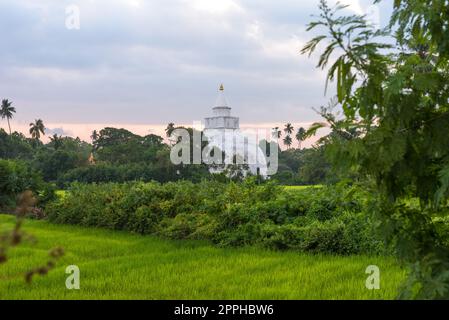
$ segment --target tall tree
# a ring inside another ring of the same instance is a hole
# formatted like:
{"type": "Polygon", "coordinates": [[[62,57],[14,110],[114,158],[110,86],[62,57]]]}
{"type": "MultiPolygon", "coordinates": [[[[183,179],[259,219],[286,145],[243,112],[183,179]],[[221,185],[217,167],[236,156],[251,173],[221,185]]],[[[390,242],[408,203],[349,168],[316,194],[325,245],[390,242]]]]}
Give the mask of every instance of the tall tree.
{"type": "Polygon", "coordinates": [[[283,140],[284,144],[286,145],[289,150],[291,146],[293,141],[290,135],[286,135],[283,140]]]}
{"type": "Polygon", "coordinates": [[[294,128],[291,123],[287,123],[284,128],[284,132],[288,135],[291,135],[293,133],[294,129],[294,128]]]}
{"type": "Polygon", "coordinates": [[[306,132],[305,128],[301,127],[300,127],[297,132],[295,137],[296,137],[297,142],[298,140],[299,149],[301,149],[302,142],[305,140],[306,136],[306,132]]]}
{"type": "Polygon", "coordinates": [[[374,213],[387,241],[393,245],[400,261],[409,265],[411,272],[400,297],[424,299],[449,299],[449,249],[447,235],[447,224],[441,223],[449,218],[449,95],[447,88],[449,81],[449,17],[446,0],[394,0],[394,11],[391,22],[392,29],[376,30],[362,15],[341,16],[338,11],[344,7],[330,8],[325,0],[320,0],[321,13],[318,19],[309,25],[309,30],[323,26],[327,32],[314,38],[303,48],[303,53],[312,54],[321,42],[328,42],[320,57],[318,67],[328,69],[328,81],[336,80],[337,99],[343,112],[343,120],[331,121],[338,128],[326,146],[334,164],[345,170],[357,169],[369,191],[370,212],[374,213]],[[394,46],[383,42],[388,35],[398,42],[394,46]]]}
{"type": "Polygon", "coordinates": [[[175,129],[175,124],[173,123],[169,123],[166,128],[166,130],[165,128],[166,135],[168,138],[172,136],[172,134],[175,129]]]}
{"type": "Polygon", "coordinates": [[[45,135],[45,127],[43,122],[41,119],[37,119],[34,123],[30,123],[30,129],[29,131],[33,139],[38,140],[40,139],[41,135],[45,135]]]}
{"type": "Polygon", "coordinates": [[[50,142],[55,150],[57,150],[62,147],[63,143],[63,141],[62,137],[57,135],[58,134],[54,134],[54,135],[50,137],[50,142]]]}
{"type": "Polygon", "coordinates": [[[16,113],[16,111],[14,107],[12,107],[12,102],[11,102],[7,99],[3,99],[2,102],[0,110],[0,115],[4,120],[6,117],[9,129],[9,133],[11,136],[11,132],[10,119],[12,119],[13,115],[13,113],[16,113]]]}
{"type": "Polygon", "coordinates": [[[98,134],[97,130],[93,130],[91,135],[90,137],[92,141],[93,144],[95,144],[99,137],[99,132],[98,134]]]}

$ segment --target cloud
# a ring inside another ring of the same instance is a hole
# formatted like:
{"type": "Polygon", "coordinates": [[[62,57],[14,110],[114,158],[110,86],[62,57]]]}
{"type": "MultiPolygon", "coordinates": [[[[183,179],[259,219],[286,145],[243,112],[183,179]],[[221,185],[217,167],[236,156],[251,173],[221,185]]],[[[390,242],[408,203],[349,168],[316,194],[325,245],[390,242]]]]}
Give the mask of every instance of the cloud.
{"type": "Polygon", "coordinates": [[[227,14],[232,11],[239,12],[243,11],[242,7],[235,2],[231,0],[194,0],[192,1],[188,1],[184,2],[188,5],[191,4],[193,8],[197,10],[206,12],[209,14],[218,15],[227,14]]]}
{"type": "Polygon", "coordinates": [[[63,129],[65,128],[59,127],[57,128],[45,128],[45,134],[49,136],[55,135],[55,134],[59,136],[73,136],[73,134],[71,131],[67,131],[63,129]]]}
{"type": "MultiPolygon", "coordinates": [[[[266,0],[169,0],[162,1],[124,0],[38,0],[34,1],[17,0],[0,2],[0,37],[6,45],[0,51],[0,96],[14,101],[19,122],[39,118],[50,123],[125,123],[134,124],[189,123],[209,115],[219,84],[224,81],[228,98],[235,114],[241,117],[242,122],[313,121],[318,117],[311,108],[326,103],[328,98],[324,96],[324,72],[315,69],[316,62],[299,55],[299,50],[312,35],[305,33],[305,26],[316,11],[318,0],[310,1],[285,0],[281,2],[266,0]],[[79,5],[81,27],[79,31],[65,29],[65,7],[71,4],[79,5]]],[[[362,1],[351,1],[360,7],[362,1]]]]}

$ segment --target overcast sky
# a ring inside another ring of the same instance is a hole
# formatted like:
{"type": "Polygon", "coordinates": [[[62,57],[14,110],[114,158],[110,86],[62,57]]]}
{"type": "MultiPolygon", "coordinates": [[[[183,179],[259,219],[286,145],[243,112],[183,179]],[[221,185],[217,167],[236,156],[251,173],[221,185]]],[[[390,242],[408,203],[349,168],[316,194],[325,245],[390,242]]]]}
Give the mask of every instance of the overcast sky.
{"type": "MultiPolygon", "coordinates": [[[[324,73],[315,69],[316,60],[301,56],[298,51],[312,35],[305,32],[305,26],[317,12],[318,0],[103,0],[0,0],[0,98],[11,99],[17,109],[16,126],[23,127],[36,118],[41,118],[55,129],[74,135],[82,135],[76,125],[133,125],[165,125],[169,122],[188,124],[209,115],[220,83],[224,83],[227,100],[242,123],[253,124],[294,122],[307,123],[318,119],[312,108],[325,104],[329,97],[324,97],[324,73]],[[80,8],[80,30],[66,29],[66,7],[74,4],[80,8]]],[[[354,12],[365,13],[371,4],[370,0],[348,0],[340,2],[351,4],[354,12]]],[[[385,23],[389,17],[391,1],[385,0],[378,6],[381,22],[385,23]]],[[[0,125],[6,127],[3,120],[0,125]]]]}

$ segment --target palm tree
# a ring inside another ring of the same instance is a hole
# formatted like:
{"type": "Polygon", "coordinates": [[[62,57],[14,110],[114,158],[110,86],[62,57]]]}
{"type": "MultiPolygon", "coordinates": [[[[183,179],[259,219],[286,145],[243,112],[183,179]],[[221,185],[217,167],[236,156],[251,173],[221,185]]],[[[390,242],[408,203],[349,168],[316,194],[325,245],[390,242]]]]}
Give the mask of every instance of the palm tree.
{"type": "Polygon", "coordinates": [[[291,146],[293,141],[290,135],[287,135],[283,140],[284,144],[286,145],[289,150],[291,146]]]}
{"type": "Polygon", "coordinates": [[[11,120],[13,116],[13,113],[17,113],[16,112],[15,108],[11,106],[13,104],[7,99],[3,99],[2,102],[0,110],[0,115],[2,118],[2,119],[6,118],[8,123],[9,131],[10,136],[11,134],[10,118],[11,120]]]}
{"type": "Polygon", "coordinates": [[[171,137],[172,134],[175,129],[175,124],[173,123],[169,123],[166,128],[165,130],[166,134],[167,137],[171,137]]]}
{"type": "Polygon", "coordinates": [[[294,129],[294,128],[291,123],[287,123],[285,126],[284,131],[287,135],[291,135],[293,133],[294,129]]]}
{"type": "Polygon", "coordinates": [[[53,143],[53,147],[56,151],[57,150],[62,146],[62,141],[63,143],[62,137],[57,135],[58,134],[54,134],[50,139],[51,143],[53,143]]]}
{"type": "Polygon", "coordinates": [[[304,140],[305,140],[306,136],[306,130],[302,127],[300,127],[297,132],[296,134],[296,138],[299,144],[299,149],[301,149],[301,145],[304,140]]]}
{"type": "Polygon", "coordinates": [[[43,135],[45,135],[45,127],[43,121],[40,119],[34,121],[34,123],[30,123],[30,129],[29,131],[33,139],[39,140],[42,132],[43,135]]]}
{"type": "Polygon", "coordinates": [[[276,127],[272,129],[272,136],[273,138],[280,139],[282,135],[282,131],[278,129],[280,128],[278,127],[276,127]]]}
{"type": "Polygon", "coordinates": [[[95,143],[98,139],[99,138],[99,134],[98,134],[97,130],[93,130],[93,131],[90,137],[91,138],[93,143],[95,143]]]}

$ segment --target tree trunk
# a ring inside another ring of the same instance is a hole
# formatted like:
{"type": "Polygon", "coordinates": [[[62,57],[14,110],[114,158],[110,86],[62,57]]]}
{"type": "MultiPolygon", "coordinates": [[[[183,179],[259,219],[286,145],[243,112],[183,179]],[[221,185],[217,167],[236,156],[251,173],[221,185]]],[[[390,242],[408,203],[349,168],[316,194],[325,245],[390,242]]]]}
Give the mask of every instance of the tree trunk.
{"type": "Polygon", "coordinates": [[[9,128],[9,133],[11,137],[11,128],[9,118],[7,117],[8,126],[9,128]]]}

